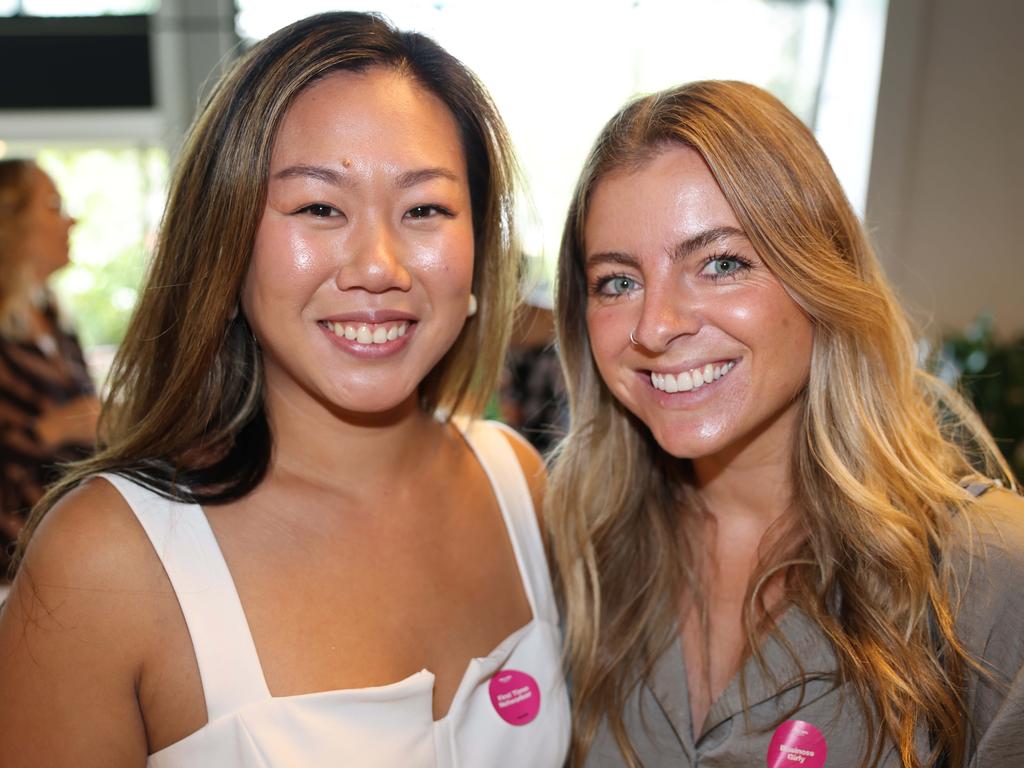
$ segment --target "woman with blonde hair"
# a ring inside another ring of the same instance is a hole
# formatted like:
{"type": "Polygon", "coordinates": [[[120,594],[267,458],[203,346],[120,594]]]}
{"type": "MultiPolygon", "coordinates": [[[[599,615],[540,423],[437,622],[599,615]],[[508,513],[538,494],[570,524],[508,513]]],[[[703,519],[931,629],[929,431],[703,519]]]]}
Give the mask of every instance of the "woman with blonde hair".
{"type": "Polygon", "coordinates": [[[567,220],[559,265],[558,332],[571,405],[571,428],[552,469],[548,507],[565,616],[575,731],[574,765],[719,766],[1017,766],[1024,758],[1024,506],[990,436],[962,399],[916,365],[914,339],[860,225],[812,134],[778,100],[754,86],[732,82],[698,82],[642,98],[624,107],[603,129],[582,173],[567,220]]]}
{"type": "Polygon", "coordinates": [[[259,43],[221,80],[194,126],[175,175],[154,261],[114,369],[99,454],[73,470],[40,504],[23,538],[27,545],[0,626],[0,731],[7,766],[495,766],[513,754],[530,766],[561,766],[570,739],[556,610],[532,497],[539,493],[540,460],[520,439],[476,419],[495,384],[513,308],[517,274],[510,223],[512,159],[504,127],[484,89],[463,65],[425,36],[398,31],[375,14],[329,13],[297,22],[259,43]]]}

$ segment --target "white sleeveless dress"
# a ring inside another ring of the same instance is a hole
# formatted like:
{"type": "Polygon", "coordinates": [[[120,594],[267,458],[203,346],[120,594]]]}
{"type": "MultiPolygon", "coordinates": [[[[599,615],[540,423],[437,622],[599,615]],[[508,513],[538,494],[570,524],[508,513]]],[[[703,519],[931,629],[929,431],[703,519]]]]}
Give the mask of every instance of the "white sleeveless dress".
{"type": "Polygon", "coordinates": [[[208,710],[208,723],[189,736],[148,757],[150,768],[316,768],[330,766],[429,768],[543,767],[563,765],[568,747],[570,724],[567,694],[560,663],[560,631],[547,563],[529,491],[516,455],[496,424],[472,421],[463,432],[489,479],[500,507],[533,616],[531,621],[501,642],[488,656],[470,660],[446,717],[434,722],[432,712],[433,676],[427,669],[385,686],[273,697],[269,692],[240,600],[208,521],[200,506],[171,501],[123,477],[102,475],[116,487],[134,511],[161,560],[176,593],[193,642],[208,710]],[[491,691],[491,677],[519,687],[491,691]],[[511,704],[502,717],[498,705],[511,704]],[[506,722],[512,712],[520,722],[506,722]]]}

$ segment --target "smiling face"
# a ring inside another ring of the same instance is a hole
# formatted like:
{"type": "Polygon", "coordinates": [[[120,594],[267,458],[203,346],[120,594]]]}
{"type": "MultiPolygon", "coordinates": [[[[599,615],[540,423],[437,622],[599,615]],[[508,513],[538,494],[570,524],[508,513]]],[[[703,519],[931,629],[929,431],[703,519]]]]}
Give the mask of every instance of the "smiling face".
{"type": "Polygon", "coordinates": [[[585,226],[585,268],[588,288],[587,323],[592,352],[600,374],[615,397],[648,426],[660,446],[674,457],[698,459],[760,446],[769,452],[788,450],[798,415],[797,396],[808,380],[813,332],[810,321],[755,252],[702,157],[687,146],[675,146],[662,151],[637,169],[611,172],[597,183],[590,201],[585,226]]]}
{"type": "Polygon", "coordinates": [[[418,385],[456,340],[465,322],[473,274],[474,242],[466,163],[454,117],[442,102],[416,82],[391,69],[372,68],[360,73],[338,71],[304,90],[288,109],[273,147],[266,202],[243,291],[243,311],[263,351],[268,401],[296,392],[343,411],[380,414],[415,399],[418,385]]]}

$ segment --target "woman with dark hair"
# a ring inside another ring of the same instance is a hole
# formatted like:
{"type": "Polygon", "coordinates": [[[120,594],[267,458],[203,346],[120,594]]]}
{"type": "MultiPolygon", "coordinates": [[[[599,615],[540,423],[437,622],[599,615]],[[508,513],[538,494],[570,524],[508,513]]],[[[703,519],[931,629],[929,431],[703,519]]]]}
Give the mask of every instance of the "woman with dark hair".
{"type": "Polygon", "coordinates": [[[68,263],[69,250],[68,235],[76,221],[65,213],[60,194],[51,178],[31,160],[0,159],[0,583],[5,582],[11,551],[31,508],[40,500],[47,485],[56,480],[60,463],[87,457],[94,447],[99,404],[76,335],[61,315],[45,280],[68,263]]]}
{"type": "Polygon", "coordinates": [[[547,506],[566,617],[568,669],[573,689],[574,765],[753,766],[1020,766],[1024,757],[1024,505],[991,437],[962,399],[918,367],[909,325],[827,160],[808,129],[773,96],[742,82],[698,82],[638,99],[610,120],[595,144],[577,187],[562,242],[556,315],[572,421],[553,468],[547,506]]]}
{"type": "Polygon", "coordinates": [[[534,506],[543,476],[537,455],[518,438],[475,419],[495,385],[511,318],[517,275],[510,221],[512,159],[504,127],[484,89],[469,71],[430,39],[398,31],[373,14],[331,13],[300,21],[256,45],[219,84],[193,128],[174,179],[157,251],[135,316],[114,365],[99,454],[74,468],[40,504],[26,529],[24,554],[0,626],[0,727],[8,765],[149,766],[496,765],[513,755],[525,765],[561,765],[568,743],[568,710],[560,664],[557,618],[534,506]]]}

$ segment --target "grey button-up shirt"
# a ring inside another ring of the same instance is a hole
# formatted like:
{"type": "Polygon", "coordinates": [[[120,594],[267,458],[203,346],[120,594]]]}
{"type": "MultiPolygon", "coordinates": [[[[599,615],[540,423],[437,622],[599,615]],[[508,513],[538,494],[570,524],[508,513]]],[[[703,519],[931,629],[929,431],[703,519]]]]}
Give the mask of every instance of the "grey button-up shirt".
{"type": "MultiPolygon", "coordinates": [[[[794,605],[779,620],[779,633],[793,652],[792,656],[777,637],[768,636],[761,647],[769,671],[767,675],[752,657],[745,662],[747,713],[744,708],[739,674],[712,705],[700,733],[694,738],[690,715],[686,672],[679,641],[660,658],[651,678],[632,693],[624,713],[625,725],[645,768],[734,768],[765,767],[775,722],[796,706],[790,719],[811,723],[825,737],[827,762],[818,762],[820,755],[796,754],[784,764],[798,766],[803,756],[807,765],[858,768],[865,753],[868,728],[850,685],[837,685],[836,657],[829,641],[804,612],[794,605]]],[[[996,488],[980,497],[970,512],[957,520],[963,543],[957,563],[962,595],[957,621],[959,637],[973,657],[989,664],[992,680],[971,674],[968,697],[974,728],[967,765],[973,768],[1024,768],[1024,499],[996,488]]],[[[626,765],[609,728],[602,725],[585,764],[597,768],[626,765]]],[[[887,743],[880,766],[898,768],[901,760],[887,743]]],[[[927,733],[922,729],[918,742],[922,758],[927,752],[927,733]]]]}

